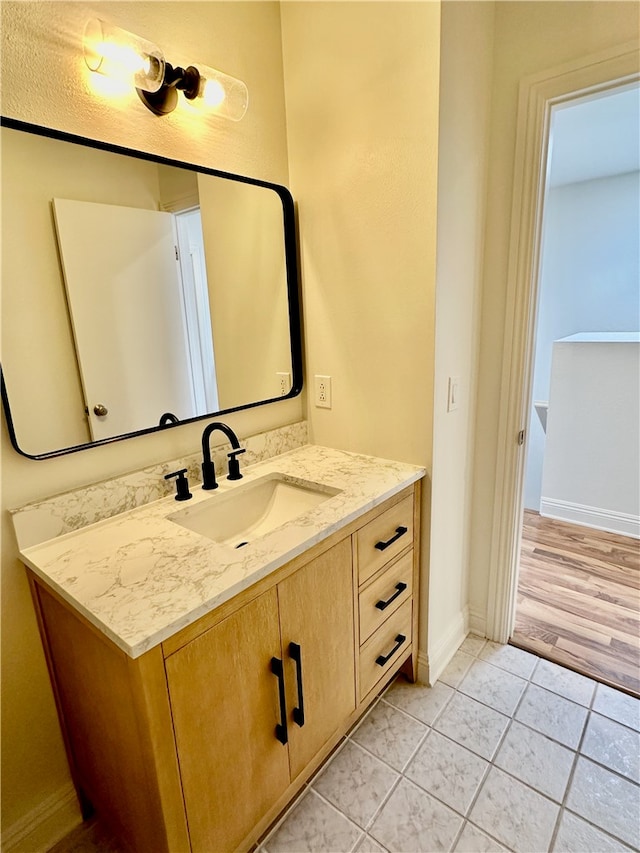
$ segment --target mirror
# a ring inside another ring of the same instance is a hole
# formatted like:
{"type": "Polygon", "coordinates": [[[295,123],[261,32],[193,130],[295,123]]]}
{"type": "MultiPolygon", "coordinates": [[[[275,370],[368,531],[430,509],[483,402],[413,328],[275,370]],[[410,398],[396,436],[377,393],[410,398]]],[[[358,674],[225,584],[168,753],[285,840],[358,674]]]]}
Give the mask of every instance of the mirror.
{"type": "Polygon", "coordinates": [[[289,191],[282,186],[124,149],[3,118],[1,122],[2,190],[2,395],[11,441],[17,451],[36,460],[298,395],[302,387],[301,347],[294,207],[289,191]]]}

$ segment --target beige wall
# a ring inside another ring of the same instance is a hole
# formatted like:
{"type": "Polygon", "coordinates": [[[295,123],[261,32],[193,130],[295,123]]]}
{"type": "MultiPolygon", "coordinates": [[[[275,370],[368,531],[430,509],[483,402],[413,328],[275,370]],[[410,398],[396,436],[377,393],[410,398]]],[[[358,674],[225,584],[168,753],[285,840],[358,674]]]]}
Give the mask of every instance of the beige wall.
{"type": "MultiPolygon", "coordinates": [[[[440,3],[373,2],[307,3],[286,2],[282,8],[284,58],[291,183],[302,221],[301,240],[309,414],[313,442],[425,465],[430,472],[432,461],[432,408],[434,364],[435,265],[440,3]],[[313,406],[313,375],[332,376],[332,409],[313,406]]],[[[429,480],[424,495],[422,614],[427,614],[428,528],[429,480]]],[[[421,619],[421,651],[426,650],[426,618],[421,619]]]]}
{"type": "Polygon", "coordinates": [[[465,635],[468,622],[467,601],[471,499],[470,478],[473,459],[483,244],[486,206],[494,10],[493,2],[446,2],[442,5],[438,179],[438,213],[433,472],[431,524],[429,635],[430,675],[436,677],[465,635]],[[458,408],[447,411],[449,377],[458,378],[458,408]]]}
{"type": "Polygon", "coordinates": [[[438,103],[439,3],[368,2],[286,2],[282,9],[285,80],[289,142],[291,187],[300,211],[307,365],[310,387],[314,373],[332,376],[333,409],[309,408],[314,441],[431,466],[438,103]]]}
{"type": "Polygon", "coordinates": [[[291,372],[291,358],[289,344],[288,309],[282,201],[275,191],[249,184],[235,183],[206,176],[199,176],[199,192],[202,203],[202,223],[209,292],[218,395],[221,409],[231,408],[243,402],[280,396],[276,372],[291,372]],[[214,214],[224,209],[224,217],[214,214]]]}
{"type": "MultiPolygon", "coordinates": [[[[143,108],[135,94],[121,100],[109,101],[92,94],[80,51],[81,35],[90,7],[81,2],[2,2],[2,113],[8,116],[216,168],[288,184],[288,169],[281,55],[280,13],[278,3],[100,2],[100,15],[154,40],[165,49],[170,61],[198,60],[246,80],[251,100],[248,114],[241,123],[192,120],[176,115],[159,119],[143,108]]],[[[198,450],[201,427],[194,425],[38,463],[18,456],[9,445],[6,428],[2,426],[2,823],[5,832],[64,789],[69,777],[24,574],[5,508],[198,450]]],[[[301,398],[235,415],[226,419],[242,436],[298,420],[304,411],[301,398]]]]}
{"type": "Polygon", "coordinates": [[[637,2],[498,2],[496,6],[494,49],[494,81],[492,97],[490,163],[482,306],[482,325],[475,454],[473,473],[473,506],[469,602],[472,625],[483,631],[486,617],[495,477],[505,310],[509,285],[507,276],[518,90],[519,81],[524,77],[637,38],[639,23],[639,8],[637,2]]]}

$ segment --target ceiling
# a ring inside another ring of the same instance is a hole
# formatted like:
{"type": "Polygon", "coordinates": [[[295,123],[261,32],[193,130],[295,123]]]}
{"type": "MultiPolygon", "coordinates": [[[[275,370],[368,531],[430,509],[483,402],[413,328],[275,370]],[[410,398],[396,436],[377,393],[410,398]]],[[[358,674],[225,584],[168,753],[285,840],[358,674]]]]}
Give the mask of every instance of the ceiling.
{"type": "Polygon", "coordinates": [[[551,123],[549,186],[556,186],[640,170],[640,87],[636,85],[632,87],[622,87],[614,92],[579,100],[568,106],[555,107],[551,123]]]}

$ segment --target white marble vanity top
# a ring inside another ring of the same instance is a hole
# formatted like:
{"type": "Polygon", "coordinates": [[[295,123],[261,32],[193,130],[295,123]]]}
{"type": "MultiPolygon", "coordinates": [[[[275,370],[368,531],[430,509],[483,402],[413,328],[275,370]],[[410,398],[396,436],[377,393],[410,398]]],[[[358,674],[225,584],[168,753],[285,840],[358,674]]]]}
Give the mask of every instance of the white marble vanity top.
{"type": "Polygon", "coordinates": [[[170,496],[22,550],[22,559],[35,573],[131,657],[137,657],[229,599],[388,498],[420,479],[426,473],[422,467],[309,445],[244,468],[244,478],[234,483],[220,477],[220,487],[211,493],[192,486],[193,499],[179,504],[170,496]],[[239,549],[221,545],[168,519],[178,508],[212,500],[242,484],[270,473],[281,473],[341,491],[313,509],[239,549]]]}

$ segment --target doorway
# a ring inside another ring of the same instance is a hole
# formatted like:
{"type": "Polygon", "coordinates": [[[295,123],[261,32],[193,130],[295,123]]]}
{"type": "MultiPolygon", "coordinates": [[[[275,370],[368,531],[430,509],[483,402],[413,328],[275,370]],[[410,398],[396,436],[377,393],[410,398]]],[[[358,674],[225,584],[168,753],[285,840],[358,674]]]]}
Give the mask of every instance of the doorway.
{"type": "Polygon", "coordinates": [[[511,285],[505,328],[497,477],[494,498],[494,516],[489,601],[487,617],[487,636],[499,642],[508,642],[514,633],[525,500],[524,490],[526,463],[525,449],[528,445],[525,435],[533,416],[541,425],[540,416],[545,416],[544,398],[535,397],[533,383],[535,343],[541,273],[544,215],[544,193],[548,172],[548,143],[553,111],[588,97],[603,96],[624,86],[638,85],[638,46],[632,45],[568,64],[523,81],[519,105],[511,243],[509,264],[511,285]]]}
{"type": "Polygon", "coordinates": [[[640,453],[640,319],[639,314],[640,154],[637,143],[640,120],[639,86],[625,85],[594,96],[580,97],[552,109],[543,206],[531,404],[527,435],[518,589],[513,643],[606,682],[640,694],[640,542],[640,453]]]}

